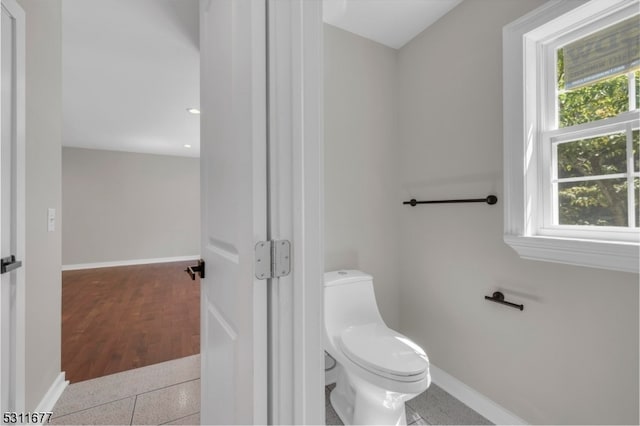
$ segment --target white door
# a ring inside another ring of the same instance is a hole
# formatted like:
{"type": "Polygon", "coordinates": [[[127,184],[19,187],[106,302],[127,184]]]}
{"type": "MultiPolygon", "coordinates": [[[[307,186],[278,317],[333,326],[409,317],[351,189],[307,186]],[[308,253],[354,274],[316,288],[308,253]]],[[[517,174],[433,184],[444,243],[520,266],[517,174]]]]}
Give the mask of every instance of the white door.
{"type": "Polygon", "coordinates": [[[1,62],[1,89],[0,120],[1,138],[0,161],[0,256],[1,260],[0,281],[0,412],[23,410],[23,354],[20,349],[24,347],[23,343],[24,331],[24,269],[21,264],[24,258],[24,76],[24,13],[14,0],[2,0],[0,28],[1,62]]]}
{"type": "Polygon", "coordinates": [[[201,281],[201,424],[267,424],[267,310],[266,283],[254,277],[254,245],[267,237],[266,40],[266,13],[264,1],[246,0],[201,0],[200,20],[201,84],[201,230],[202,234],[201,251],[205,266],[205,277],[201,281]]]}

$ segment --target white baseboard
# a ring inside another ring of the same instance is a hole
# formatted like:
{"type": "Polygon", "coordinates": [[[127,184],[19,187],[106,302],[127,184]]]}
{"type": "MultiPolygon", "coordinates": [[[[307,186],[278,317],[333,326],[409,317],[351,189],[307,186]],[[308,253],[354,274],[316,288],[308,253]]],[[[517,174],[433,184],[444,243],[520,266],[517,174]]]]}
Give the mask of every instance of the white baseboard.
{"type": "Polygon", "coordinates": [[[526,425],[527,423],[522,419],[465,384],[432,364],[430,364],[430,371],[433,382],[447,392],[477,412],[496,425],[526,425]]]}
{"type": "Polygon", "coordinates": [[[44,396],[40,402],[37,406],[34,412],[51,412],[58,400],[69,383],[69,381],[65,380],[65,373],[61,372],[53,382],[49,389],[44,396]]]}
{"type": "Polygon", "coordinates": [[[190,256],[184,256],[161,258],[128,260],[80,264],[62,265],[62,271],[67,271],[99,268],[138,265],[160,263],[165,263],[183,261],[199,260],[201,255],[192,255],[190,256]]]}

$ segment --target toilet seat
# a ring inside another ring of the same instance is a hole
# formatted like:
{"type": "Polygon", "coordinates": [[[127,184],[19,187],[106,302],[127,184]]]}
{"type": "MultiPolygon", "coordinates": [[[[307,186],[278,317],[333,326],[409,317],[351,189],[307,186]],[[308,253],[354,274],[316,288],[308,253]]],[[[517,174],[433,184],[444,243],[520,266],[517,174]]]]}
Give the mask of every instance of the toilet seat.
{"type": "Polygon", "coordinates": [[[421,348],[406,337],[380,324],[369,324],[349,327],[340,334],[339,344],[344,354],[352,361],[361,367],[375,374],[397,381],[410,382],[422,380],[427,373],[428,365],[427,356],[421,348]]]}

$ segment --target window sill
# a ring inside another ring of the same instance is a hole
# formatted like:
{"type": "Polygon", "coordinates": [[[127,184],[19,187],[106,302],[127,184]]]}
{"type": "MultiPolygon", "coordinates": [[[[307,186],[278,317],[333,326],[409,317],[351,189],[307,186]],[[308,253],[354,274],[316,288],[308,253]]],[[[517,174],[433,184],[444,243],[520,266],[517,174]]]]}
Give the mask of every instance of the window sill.
{"type": "Polygon", "coordinates": [[[586,240],[541,236],[525,236],[504,234],[504,241],[518,253],[522,258],[526,259],[552,262],[571,265],[581,266],[627,272],[639,273],[640,265],[640,247],[634,243],[624,243],[604,241],[586,240]]]}

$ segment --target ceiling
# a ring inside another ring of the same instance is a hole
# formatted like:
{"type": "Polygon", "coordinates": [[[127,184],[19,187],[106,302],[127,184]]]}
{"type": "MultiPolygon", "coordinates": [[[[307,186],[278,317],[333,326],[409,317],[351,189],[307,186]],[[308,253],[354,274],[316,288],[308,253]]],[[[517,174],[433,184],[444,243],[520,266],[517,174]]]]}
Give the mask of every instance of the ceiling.
{"type": "MultiPolygon", "coordinates": [[[[188,113],[186,109],[199,106],[199,37],[198,0],[62,0],[63,90],[63,146],[196,157],[199,153],[199,116],[188,113]]],[[[394,48],[401,47],[463,0],[324,0],[324,21],[330,24],[394,48]]]]}
{"type": "Polygon", "coordinates": [[[396,49],[400,48],[460,3],[463,0],[324,0],[324,22],[396,49]]]}
{"type": "Polygon", "coordinates": [[[199,107],[199,33],[198,0],[62,0],[63,96],[63,146],[198,157],[199,153],[199,116],[187,113],[187,108],[199,107]],[[193,146],[185,149],[184,144],[193,146]]]}

